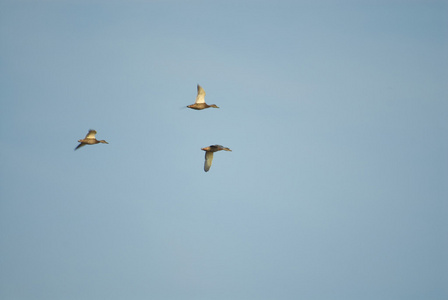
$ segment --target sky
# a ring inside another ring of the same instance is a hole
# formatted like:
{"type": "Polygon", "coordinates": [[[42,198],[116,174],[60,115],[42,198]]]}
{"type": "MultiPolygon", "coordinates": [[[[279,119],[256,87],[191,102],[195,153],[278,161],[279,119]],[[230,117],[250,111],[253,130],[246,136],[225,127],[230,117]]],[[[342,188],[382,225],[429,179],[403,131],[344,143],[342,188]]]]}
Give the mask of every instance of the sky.
{"type": "Polygon", "coordinates": [[[157,299],[170,300],[377,299],[448,299],[448,1],[232,1],[62,1],[0,0],[0,298],[6,300],[35,299],[157,299]],[[195,102],[197,83],[206,90],[206,102],[221,107],[197,111],[184,107],[195,102]],[[204,172],[204,147],[218,143],[233,150],[216,152],[210,172],[204,172]],[[109,142],[73,150],[91,128],[97,130],[97,138],[109,142]]]}

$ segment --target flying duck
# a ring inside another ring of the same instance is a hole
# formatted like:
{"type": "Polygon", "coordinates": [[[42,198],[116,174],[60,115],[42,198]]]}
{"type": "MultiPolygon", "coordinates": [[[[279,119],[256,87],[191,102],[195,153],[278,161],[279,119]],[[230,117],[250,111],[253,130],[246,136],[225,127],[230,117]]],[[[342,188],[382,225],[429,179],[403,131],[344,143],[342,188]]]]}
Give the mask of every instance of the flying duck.
{"type": "Polygon", "coordinates": [[[109,144],[104,140],[97,140],[95,137],[96,133],[97,133],[96,131],[91,129],[88,133],[84,139],[81,139],[77,141],[80,143],[74,150],[76,150],[84,146],[85,145],[92,145],[100,143],[102,143],[109,144]]]}
{"type": "Polygon", "coordinates": [[[214,104],[210,105],[206,104],[204,99],[206,94],[203,88],[198,84],[197,87],[198,92],[197,95],[195,103],[191,105],[188,105],[187,107],[192,109],[199,110],[205,109],[210,107],[219,108],[219,107],[214,104]]]}
{"type": "Polygon", "coordinates": [[[212,164],[213,157],[213,153],[219,151],[223,150],[226,151],[233,151],[228,148],[221,145],[212,145],[207,147],[201,148],[201,150],[206,151],[205,155],[204,170],[206,172],[208,172],[212,164]]]}

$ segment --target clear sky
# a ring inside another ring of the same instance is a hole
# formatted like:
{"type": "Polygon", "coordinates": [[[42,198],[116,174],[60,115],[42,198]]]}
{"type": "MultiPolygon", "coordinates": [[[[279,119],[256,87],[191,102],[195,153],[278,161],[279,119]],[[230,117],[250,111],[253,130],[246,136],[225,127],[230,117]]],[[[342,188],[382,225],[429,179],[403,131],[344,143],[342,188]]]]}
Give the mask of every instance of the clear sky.
{"type": "Polygon", "coordinates": [[[432,1],[54,1],[0,0],[0,296],[1,300],[40,299],[157,299],[170,300],[387,299],[448,299],[448,1],[432,1]],[[200,148],[219,143],[234,151],[216,153],[210,172],[203,172],[204,152],[200,148]],[[195,101],[197,83],[206,90],[206,102],[221,107],[198,111],[184,108],[195,101]],[[73,150],[90,128],[97,130],[97,138],[110,142],[73,150]]]}

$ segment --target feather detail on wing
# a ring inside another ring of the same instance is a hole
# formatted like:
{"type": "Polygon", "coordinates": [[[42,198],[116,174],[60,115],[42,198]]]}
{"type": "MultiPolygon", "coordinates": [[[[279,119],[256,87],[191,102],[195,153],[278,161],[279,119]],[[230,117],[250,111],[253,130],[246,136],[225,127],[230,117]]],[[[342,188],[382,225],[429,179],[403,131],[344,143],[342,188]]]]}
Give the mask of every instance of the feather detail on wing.
{"type": "Polygon", "coordinates": [[[197,95],[195,103],[205,103],[205,96],[206,94],[203,88],[198,84],[197,87],[198,92],[197,95]]]}

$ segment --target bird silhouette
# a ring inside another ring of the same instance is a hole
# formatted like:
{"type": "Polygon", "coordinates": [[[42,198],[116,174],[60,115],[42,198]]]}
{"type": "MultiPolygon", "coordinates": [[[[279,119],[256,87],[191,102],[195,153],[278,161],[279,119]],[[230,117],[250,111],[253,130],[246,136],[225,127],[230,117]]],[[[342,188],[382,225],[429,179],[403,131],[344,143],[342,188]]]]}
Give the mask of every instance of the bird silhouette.
{"type": "Polygon", "coordinates": [[[205,109],[210,107],[219,108],[219,107],[214,104],[209,105],[205,103],[205,96],[206,94],[203,88],[198,84],[197,87],[198,92],[197,95],[195,103],[191,105],[188,105],[187,107],[192,109],[199,110],[205,109]]]}
{"type": "Polygon", "coordinates": [[[213,156],[214,152],[221,151],[221,150],[228,151],[233,151],[228,148],[221,145],[212,145],[207,147],[201,148],[201,150],[206,151],[205,155],[204,170],[206,172],[208,172],[212,164],[213,156]]]}
{"type": "Polygon", "coordinates": [[[86,145],[92,145],[100,143],[104,143],[107,144],[109,143],[104,140],[97,140],[95,137],[95,136],[97,132],[94,130],[90,129],[87,135],[86,135],[84,139],[81,139],[77,141],[80,143],[74,150],[76,150],[86,145]]]}

